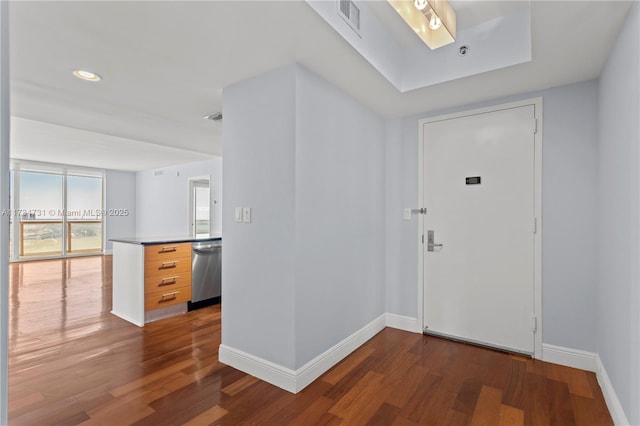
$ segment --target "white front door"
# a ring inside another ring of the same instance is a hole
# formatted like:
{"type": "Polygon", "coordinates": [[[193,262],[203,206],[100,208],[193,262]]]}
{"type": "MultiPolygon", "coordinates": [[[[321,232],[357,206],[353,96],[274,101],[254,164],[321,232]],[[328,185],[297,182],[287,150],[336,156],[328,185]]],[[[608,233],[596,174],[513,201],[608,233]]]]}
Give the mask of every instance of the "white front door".
{"type": "Polygon", "coordinates": [[[424,217],[423,325],[427,333],[437,334],[529,354],[534,354],[534,238],[535,226],[534,105],[517,107],[424,123],[423,131],[423,198],[427,213],[424,217]],[[431,231],[433,236],[433,245],[429,243],[431,231]]]}

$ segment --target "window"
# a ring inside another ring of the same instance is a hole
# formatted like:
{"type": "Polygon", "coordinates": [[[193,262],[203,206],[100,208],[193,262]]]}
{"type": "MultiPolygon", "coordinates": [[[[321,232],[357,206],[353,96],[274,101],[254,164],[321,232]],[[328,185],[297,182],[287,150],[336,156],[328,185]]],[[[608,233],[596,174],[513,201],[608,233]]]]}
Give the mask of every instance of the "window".
{"type": "Polygon", "coordinates": [[[58,257],[73,254],[103,252],[103,176],[92,176],[71,172],[61,167],[43,166],[39,171],[37,167],[25,166],[21,164],[12,169],[10,179],[11,186],[10,195],[13,209],[10,218],[10,246],[11,259],[22,259],[46,257],[58,257]]]}
{"type": "Polygon", "coordinates": [[[39,256],[62,256],[63,240],[63,176],[54,174],[31,172],[19,172],[18,203],[18,208],[15,215],[19,223],[20,257],[39,256]]]}
{"type": "Polygon", "coordinates": [[[102,250],[102,178],[71,175],[67,177],[67,253],[98,252],[102,250]]]}

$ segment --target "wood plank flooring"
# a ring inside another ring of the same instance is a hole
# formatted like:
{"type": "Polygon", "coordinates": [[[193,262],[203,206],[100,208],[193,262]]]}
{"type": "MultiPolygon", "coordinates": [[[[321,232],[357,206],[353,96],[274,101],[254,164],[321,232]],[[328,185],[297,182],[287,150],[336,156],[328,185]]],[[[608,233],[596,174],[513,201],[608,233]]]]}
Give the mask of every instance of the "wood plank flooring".
{"type": "Polygon", "coordinates": [[[219,304],[139,328],[111,315],[111,256],[101,256],[61,260],[15,263],[10,266],[10,318],[9,419],[11,425],[228,425],[251,424],[278,425],[554,425],[612,425],[595,374],[476,347],[387,328],[296,396],[217,362],[221,319],[219,304]]]}

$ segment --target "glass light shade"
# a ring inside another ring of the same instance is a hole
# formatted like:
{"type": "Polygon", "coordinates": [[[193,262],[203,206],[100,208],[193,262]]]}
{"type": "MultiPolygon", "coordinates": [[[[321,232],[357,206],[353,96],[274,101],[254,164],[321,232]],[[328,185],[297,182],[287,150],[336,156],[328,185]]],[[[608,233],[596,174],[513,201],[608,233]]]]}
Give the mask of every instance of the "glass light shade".
{"type": "Polygon", "coordinates": [[[432,30],[436,30],[440,28],[442,24],[441,20],[436,14],[432,12],[431,15],[431,17],[429,21],[429,26],[432,30]]]}
{"type": "Polygon", "coordinates": [[[409,26],[415,31],[418,36],[430,49],[435,49],[453,43],[456,38],[456,17],[455,12],[451,7],[447,0],[387,0],[396,11],[409,26]],[[417,9],[425,3],[427,4],[423,10],[417,9]],[[435,15],[437,19],[430,19],[435,15]]]}
{"type": "Polygon", "coordinates": [[[425,9],[428,4],[427,0],[414,0],[414,5],[418,10],[422,10],[425,9]]]}

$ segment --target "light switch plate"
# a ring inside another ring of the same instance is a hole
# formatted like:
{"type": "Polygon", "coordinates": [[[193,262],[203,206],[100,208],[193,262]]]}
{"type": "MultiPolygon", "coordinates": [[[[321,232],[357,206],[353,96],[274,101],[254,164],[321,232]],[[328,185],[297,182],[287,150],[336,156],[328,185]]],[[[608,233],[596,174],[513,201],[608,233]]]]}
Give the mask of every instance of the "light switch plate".
{"type": "Polygon", "coordinates": [[[411,210],[410,208],[406,208],[405,207],[403,216],[404,220],[411,220],[411,210]]]}
{"type": "Polygon", "coordinates": [[[235,210],[235,222],[241,223],[243,220],[243,211],[242,207],[236,207],[235,210]]]}
{"type": "Polygon", "coordinates": [[[251,221],[251,208],[247,207],[243,208],[243,222],[246,223],[250,223],[251,221]]]}

